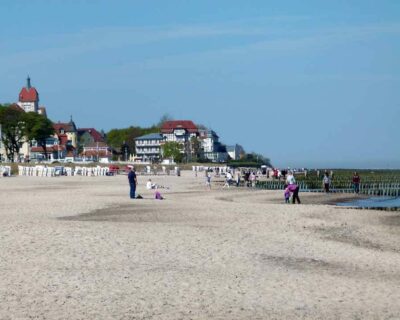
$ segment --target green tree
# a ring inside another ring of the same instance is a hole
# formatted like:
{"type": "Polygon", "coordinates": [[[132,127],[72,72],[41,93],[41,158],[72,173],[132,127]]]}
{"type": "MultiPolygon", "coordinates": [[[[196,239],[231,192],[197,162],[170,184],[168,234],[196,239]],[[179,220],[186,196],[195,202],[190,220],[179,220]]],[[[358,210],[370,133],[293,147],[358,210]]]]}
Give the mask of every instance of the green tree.
{"type": "Polygon", "coordinates": [[[157,126],[153,126],[145,128],[140,127],[136,126],[132,126],[128,128],[118,129],[113,129],[109,131],[106,135],[106,140],[109,145],[115,149],[120,150],[121,146],[125,144],[128,145],[130,151],[134,153],[135,147],[135,138],[151,133],[155,133],[159,132],[159,128],[157,126]]]}
{"type": "Polygon", "coordinates": [[[34,140],[43,148],[45,159],[47,159],[47,155],[46,140],[48,138],[54,134],[54,130],[53,123],[49,119],[42,115],[32,112],[27,112],[29,113],[24,113],[23,120],[25,123],[25,134],[28,141],[34,140]]]}
{"type": "Polygon", "coordinates": [[[172,158],[175,162],[180,163],[182,162],[183,158],[183,154],[181,153],[182,147],[182,145],[180,143],[171,141],[172,142],[167,142],[162,145],[162,150],[164,159],[165,158],[172,158]]]}
{"type": "Polygon", "coordinates": [[[191,137],[190,142],[190,147],[191,161],[197,161],[200,159],[201,155],[201,143],[197,137],[191,137]]]}
{"type": "Polygon", "coordinates": [[[16,154],[18,156],[21,146],[24,141],[25,124],[23,120],[24,115],[24,111],[20,110],[17,105],[5,106],[0,105],[0,114],[1,138],[2,142],[4,145],[6,153],[8,159],[13,162],[16,154]]]}

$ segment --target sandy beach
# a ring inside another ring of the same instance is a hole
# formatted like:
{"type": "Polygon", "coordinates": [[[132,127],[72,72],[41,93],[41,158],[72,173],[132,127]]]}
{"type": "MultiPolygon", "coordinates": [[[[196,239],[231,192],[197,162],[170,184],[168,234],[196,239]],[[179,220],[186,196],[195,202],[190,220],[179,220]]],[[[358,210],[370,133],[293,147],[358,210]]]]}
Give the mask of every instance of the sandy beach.
{"type": "Polygon", "coordinates": [[[181,177],[169,176],[152,177],[153,182],[170,187],[161,190],[166,201],[154,201],[152,192],[145,189],[147,177],[139,176],[138,191],[145,199],[131,200],[126,176],[106,177],[60,177],[54,178],[22,177],[0,178],[0,319],[400,319],[400,214],[395,212],[347,209],[327,205],[347,195],[300,194],[302,205],[284,204],[282,191],[262,191],[240,188],[222,189],[221,184],[208,191],[205,186],[205,178],[184,171],[181,177]]]}

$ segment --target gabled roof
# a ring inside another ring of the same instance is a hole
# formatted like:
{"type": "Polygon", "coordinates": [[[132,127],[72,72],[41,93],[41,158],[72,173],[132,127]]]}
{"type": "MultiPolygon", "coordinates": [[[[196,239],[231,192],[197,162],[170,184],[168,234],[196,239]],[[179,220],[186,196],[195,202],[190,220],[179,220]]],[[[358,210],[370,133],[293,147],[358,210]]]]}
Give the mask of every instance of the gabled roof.
{"type": "Polygon", "coordinates": [[[65,132],[75,132],[76,130],[76,129],[75,125],[73,121],[71,121],[67,123],[62,123],[60,122],[53,124],[53,127],[57,134],[59,134],[61,133],[61,129],[64,129],[65,132]]]}
{"type": "Polygon", "coordinates": [[[78,136],[80,136],[86,133],[90,134],[95,142],[104,142],[104,138],[101,133],[100,133],[94,128],[80,128],[76,130],[78,131],[78,136]]]}
{"type": "Polygon", "coordinates": [[[19,97],[19,101],[22,102],[35,102],[39,100],[39,95],[36,89],[37,88],[31,87],[29,88],[23,87],[20,92],[19,97]]]}
{"type": "Polygon", "coordinates": [[[153,133],[149,134],[135,138],[134,140],[163,140],[164,138],[161,134],[157,133],[153,133]]]}
{"type": "Polygon", "coordinates": [[[185,129],[190,133],[197,133],[198,129],[196,125],[190,120],[175,120],[173,121],[165,121],[162,126],[161,129],[161,133],[171,133],[176,129],[185,129]]]}

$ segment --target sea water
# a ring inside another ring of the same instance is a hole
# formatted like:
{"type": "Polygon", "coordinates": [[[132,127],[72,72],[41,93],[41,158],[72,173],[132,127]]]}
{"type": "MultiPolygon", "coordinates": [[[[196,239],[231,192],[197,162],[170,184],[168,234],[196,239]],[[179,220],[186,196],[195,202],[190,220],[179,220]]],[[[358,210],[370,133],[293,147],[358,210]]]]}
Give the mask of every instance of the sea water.
{"type": "Polygon", "coordinates": [[[353,200],[354,201],[346,202],[337,203],[338,206],[343,206],[361,208],[400,208],[400,197],[371,197],[373,198],[353,200]]]}

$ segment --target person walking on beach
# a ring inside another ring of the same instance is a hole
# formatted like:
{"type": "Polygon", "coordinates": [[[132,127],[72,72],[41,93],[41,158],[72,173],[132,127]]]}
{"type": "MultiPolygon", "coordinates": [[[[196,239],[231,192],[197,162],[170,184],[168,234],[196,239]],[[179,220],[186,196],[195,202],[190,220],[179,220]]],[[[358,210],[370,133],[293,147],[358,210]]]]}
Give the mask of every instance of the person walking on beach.
{"type": "Polygon", "coordinates": [[[230,186],[232,179],[232,174],[228,171],[226,174],[226,180],[224,186],[223,184],[223,188],[228,187],[226,188],[230,188],[230,186]]]}
{"type": "Polygon", "coordinates": [[[128,179],[130,187],[130,197],[131,199],[135,199],[135,195],[137,183],[137,179],[134,167],[129,165],[128,170],[129,168],[128,179]]]}
{"type": "Polygon", "coordinates": [[[253,187],[254,189],[256,182],[256,176],[254,172],[255,171],[252,171],[249,178],[251,183],[251,187],[253,187]]]}
{"type": "Polygon", "coordinates": [[[208,171],[206,171],[206,185],[211,191],[211,173],[208,171]]]}
{"type": "Polygon", "coordinates": [[[235,174],[236,187],[239,187],[240,185],[240,170],[237,170],[235,174]]]}
{"type": "Polygon", "coordinates": [[[352,180],[354,191],[357,195],[359,193],[360,179],[360,177],[357,172],[354,172],[354,174],[352,180]]]}
{"type": "Polygon", "coordinates": [[[329,189],[331,181],[331,180],[327,171],[326,170],[323,178],[323,182],[324,190],[326,193],[329,193],[330,190],[329,189]]]}

